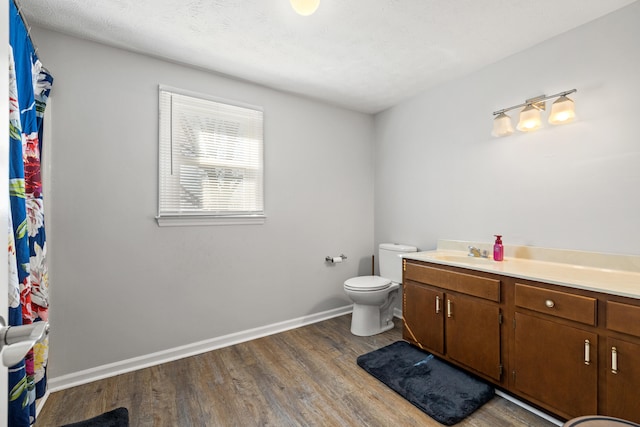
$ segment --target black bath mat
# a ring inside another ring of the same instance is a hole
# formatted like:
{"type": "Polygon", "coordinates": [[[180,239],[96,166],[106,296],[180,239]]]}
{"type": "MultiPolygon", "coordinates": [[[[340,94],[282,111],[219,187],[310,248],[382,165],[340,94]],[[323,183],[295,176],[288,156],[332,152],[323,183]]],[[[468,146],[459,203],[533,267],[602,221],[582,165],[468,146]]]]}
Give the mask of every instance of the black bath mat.
{"type": "Polygon", "coordinates": [[[494,388],[481,380],[405,342],[399,341],[390,345],[358,357],[357,361],[358,365],[440,423],[447,425],[456,424],[493,398],[495,392],[494,388]]]}
{"type": "Polygon", "coordinates": [[[118,408],[87,420],[65,425],[60,427],[129,427],[129,419],[128,410],[123,407],[118,408]]]}

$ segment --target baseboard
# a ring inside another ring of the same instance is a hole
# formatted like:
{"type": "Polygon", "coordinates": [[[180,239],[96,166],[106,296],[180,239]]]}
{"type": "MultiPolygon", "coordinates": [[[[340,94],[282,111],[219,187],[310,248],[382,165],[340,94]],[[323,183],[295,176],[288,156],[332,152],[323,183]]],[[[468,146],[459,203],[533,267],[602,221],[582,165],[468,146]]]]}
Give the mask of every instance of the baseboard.
{"type": "Polygon", "coordinates": [[[40,413],[44,406],[50,394],[50,392],[48,388],[44,395],[40,398],[36,400],[36,418],[40,413]]]}
{"type": "Polygon", "coordinates": [[[304,326],[353,312],[353,306],[349,305],[326,311],[264,326],[186,345],[112,363],[65,375],[48,379],[49,392],[54,392],[125,373],[165,363],[192,356],[225,347],[304,326]]]}
{"type": "Polygon", "coordinates": [[[496,390],[495,394],[507,400],[546,420],[550,422],[559,426],[561,426],[565,423],[557,419],[520,400],[509,394],[500,390],[496,390]]]}

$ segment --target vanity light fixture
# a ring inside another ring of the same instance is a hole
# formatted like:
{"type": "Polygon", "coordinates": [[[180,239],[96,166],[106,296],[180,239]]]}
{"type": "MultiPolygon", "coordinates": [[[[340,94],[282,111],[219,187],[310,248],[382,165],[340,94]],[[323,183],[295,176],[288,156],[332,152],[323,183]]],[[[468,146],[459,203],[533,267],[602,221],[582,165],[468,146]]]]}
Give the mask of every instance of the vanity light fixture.
{"type": "Polygon", "coordinates": [[[495,117],[492,135],[498,137],[506,136],[512,134],[514,131],[511,121],[511,118],[503,112],[501,112],[495,117]]]}
{"type": "Polygon", "coordinates": [[[543,95],[531,99],[527,99],[524,103],[496,111],[492,114],[495,116],[494,121],[492,135],[498,137],[506,136],[513,133],[513,129],[510,117],[504,113],[512,110],[524,107],[520,113],[518,125],[516,126],[517,130],[524,132],[530,132],[539,129],[542,125],[541,116],[541,112],[546,110],[546,101],[553,98],[557,98],[552,105],[550,114],[548,120],[550,124],[563,124],[571,122],[575,117],[575,102],[566,96],[573,93],[578,89],[573,89],[549,96],[543,95]]]}
{"type": "Polygon", "coordinates": [[[317,10],[319,6],[320,0],[290,0],[291,5],[294,10],[299,14],[303,16],[308,16],[313,14],[317,10]]]}
{"type": "Polygon", "coordinates": [[[549,123],[554,124],[562,124],[571,122],[575,117],[575,112],[574,101],[567,97],[563,95],[558,98],[552,105],[549,119],[549,123]]]}
{"type": "Polygon", "coordinates": [[[519,120],[518,124],[516,128],[520,131],[525,132],[529,132],[537,130],[541,127],[541,116],[540,109],[532,104],[527,104],[524,109],[520,112],[519,116],[519,120]]]}

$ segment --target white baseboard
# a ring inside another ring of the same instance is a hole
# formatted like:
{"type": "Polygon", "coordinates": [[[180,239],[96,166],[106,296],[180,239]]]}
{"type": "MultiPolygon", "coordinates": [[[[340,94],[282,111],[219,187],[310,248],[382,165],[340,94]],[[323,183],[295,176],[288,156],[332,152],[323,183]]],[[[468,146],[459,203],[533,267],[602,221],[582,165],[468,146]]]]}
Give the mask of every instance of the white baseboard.
{"type": "Polygon", "coordinates": [[[499,390],[495,390],[495,394],[517,405],[538,416],[550,422],[559,426],[562,426],[564,423],[543,412],[528,404],[520,400],[509,394],[499,390]]]}
{"type": "Polygon", "coordinates": [[[47,389],[42,397],[36,401],[36,418],[40,413],[44,406],[50,394],[50,392],[48,388],[47,389]]]}
{"type": "Polygon", "coordinates": [[[53,378],[48,379],[49,392],[54,392],[106,378],[188,357],[285,331],[308,325],[353,312],[353,306],[350,305],[318,313],[231,334],[145,355],[124,360],[53,378]]]}

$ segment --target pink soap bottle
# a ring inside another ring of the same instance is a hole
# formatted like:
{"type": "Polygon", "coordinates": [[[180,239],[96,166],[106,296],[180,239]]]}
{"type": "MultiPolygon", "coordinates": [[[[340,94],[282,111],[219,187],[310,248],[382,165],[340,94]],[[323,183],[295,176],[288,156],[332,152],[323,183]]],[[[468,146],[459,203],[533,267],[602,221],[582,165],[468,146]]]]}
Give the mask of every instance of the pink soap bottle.
{"type": "Polygon", "coordinates": [[[503,261],[503,253],[504,251],[502,242],[501,237],[503,236],[499,235],[495,235],[496,239],[493,249],[493,259],[496,261],[503,261]]]}

